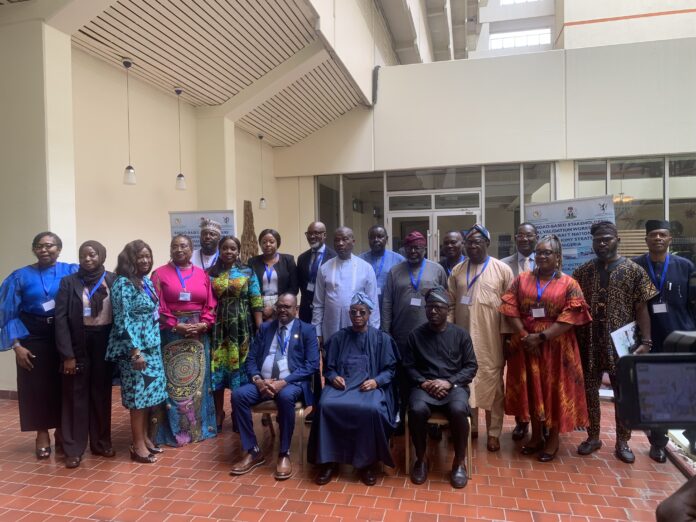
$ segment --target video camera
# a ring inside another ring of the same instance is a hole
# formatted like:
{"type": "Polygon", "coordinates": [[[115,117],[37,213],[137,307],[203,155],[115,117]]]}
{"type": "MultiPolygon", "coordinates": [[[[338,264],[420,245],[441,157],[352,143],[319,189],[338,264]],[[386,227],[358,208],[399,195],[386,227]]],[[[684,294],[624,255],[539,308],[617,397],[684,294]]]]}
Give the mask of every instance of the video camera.
{"type": "Polygon", "coordinates": [[[666,338],[663,347],[665,351],[674,353],[635,355],[626,355],[618,360],[618,393],[615,398],[618,417],[628,429],[696,429],[696,332],[675,331],[666,338]]]}

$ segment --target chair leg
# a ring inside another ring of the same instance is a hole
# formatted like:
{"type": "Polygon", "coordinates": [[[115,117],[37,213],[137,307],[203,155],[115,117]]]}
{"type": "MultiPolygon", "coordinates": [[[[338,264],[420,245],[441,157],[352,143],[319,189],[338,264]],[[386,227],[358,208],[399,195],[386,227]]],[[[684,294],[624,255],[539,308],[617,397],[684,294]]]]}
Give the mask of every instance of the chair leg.
{"type": "Polygon", "coordinates": [[[469,480],[472,476],[472,470],[473,462],[472,449],[471,418],[472,417],[468,417],[469,427],[469,431],[467,443],[467,473],[469,480]]]}
{"type": "Polygon", "coordinates": [[[300,439],[299,443],[300,447],[300,455],[301,469],[304,470],[304,465],[305,461],[304,456],[304,421],[305,411],[304,407],[299,409],[300,425],[300,439]]]}
{"type": "Polygon", "coordinates": [[[406,474],[410,473],[410,451],[411,441],[409,432],[408,415],[408,411],[406,411],[404,421],[404,433],[405,437],[404,441],[405,451],[405,472],[406,474]]]}

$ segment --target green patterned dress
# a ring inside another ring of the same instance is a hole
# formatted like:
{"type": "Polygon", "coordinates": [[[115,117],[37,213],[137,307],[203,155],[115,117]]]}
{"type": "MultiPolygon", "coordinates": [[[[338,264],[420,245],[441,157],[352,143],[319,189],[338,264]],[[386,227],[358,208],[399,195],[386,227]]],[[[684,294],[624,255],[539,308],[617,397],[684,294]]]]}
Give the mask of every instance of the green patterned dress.
{"type": "Polygon", "coordinates": [[[247,382],[244,366],[251,341],[253,320],[252,313],[263,311],[263,299],[257,277],[250,268],[234,266],[229,270],[222,273],[218,276],[211,278],[213,291],[218,301],[216,320],[212,334],[211,369],[213,391],[227,388],[234,389],[247,382]]]}

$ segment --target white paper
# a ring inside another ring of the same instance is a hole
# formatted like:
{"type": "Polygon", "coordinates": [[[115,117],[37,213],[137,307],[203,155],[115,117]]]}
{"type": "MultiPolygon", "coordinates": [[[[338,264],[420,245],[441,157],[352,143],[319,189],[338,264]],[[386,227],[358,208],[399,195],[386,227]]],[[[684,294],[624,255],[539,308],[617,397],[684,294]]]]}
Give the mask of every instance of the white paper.
{"type": "Polygon", "coordinates": [[[471,296],[465,295],[460,298],[460,304],[469,305],[472,303],[472,299],[471,296]]]}
{"type": "Polygon", "coordinates": [[[652,305],[654,315],[655,314],[667,313],[667,304],[665,303],[656,303],[652,305]]]}
{"type": "Polygon", "coordinates": [[[189,292],[185,292],[181,291],[179,297],[179,301],[183,301],[187,302],[191,300],[191,293],[189,292]]]}
{"type": "Polygon", "coordinates": [[[83,317],[90,317],[91,315],[91,307],[83,307],[83,317]]]}
{"type": "Polygon", "coordinates": [[[311,283],[311,282],[307,284],[307,291],[314,292],[315,287],[315,283],[311,283]]]}
{"type": "Polygon", "coordinates": [[[544,318],[545,316],[545,309],[543,308],[532,308],[532,314],[533,318],[544,318]]]}
{"type": "Polygon", "coordinates": [[[411,306],[421,306],[422,304],[422,300],[423,299],[414,297],[415,298],[411,298],[410,303],[411,306]]]}
{"type": "Polygon", "coordinates": [[[47,312],[53,310],[55,307],[55,301],[52,299],[48,301],[43,303],[42,306],[43,310],[47,312]]]}
{"type": "Polygon", "coordinates": [[[635,337],[637,326],[635,321],[634,321],[618,329],[610,334],[614,345],[619,356],[622,357],[629,354],[631,349],[635,344],[635,337]]]}

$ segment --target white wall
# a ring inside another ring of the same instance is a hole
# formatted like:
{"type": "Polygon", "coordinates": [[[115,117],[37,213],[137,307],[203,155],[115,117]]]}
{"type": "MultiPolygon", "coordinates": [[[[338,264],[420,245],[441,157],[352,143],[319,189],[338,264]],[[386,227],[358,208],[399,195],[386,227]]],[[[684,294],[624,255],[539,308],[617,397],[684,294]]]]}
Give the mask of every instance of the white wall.
{"type": "Polygon", "coordinates": [[[127,242],[136,239],[143,239],[152,246],[156,267],[169,259],[170,228],[168,211],[196,210],[196,158],[195,121],[192,107],[182,102],[182,167],[188,186],[186,191],[175,191],[175,180],[178,170],[177,100],[174,94],[168,95],[130,76],[130,83],[132,163],[136,170],[137,184],[133,186],[122,184],[123,170],[128,161],[125,72],[73,48],[73,84],[77,223],[78,244],[87,239],[97,239],[106,246],[108,254],[107,268],[114,268],[118,254],[127,242]]]}

